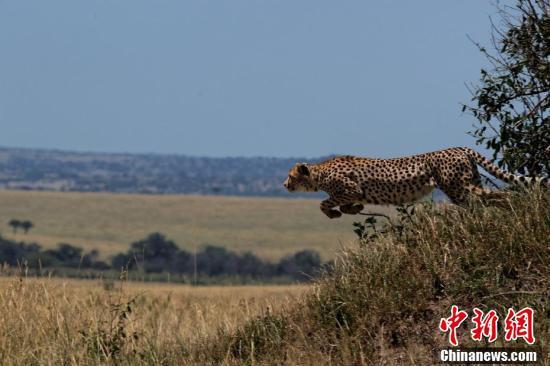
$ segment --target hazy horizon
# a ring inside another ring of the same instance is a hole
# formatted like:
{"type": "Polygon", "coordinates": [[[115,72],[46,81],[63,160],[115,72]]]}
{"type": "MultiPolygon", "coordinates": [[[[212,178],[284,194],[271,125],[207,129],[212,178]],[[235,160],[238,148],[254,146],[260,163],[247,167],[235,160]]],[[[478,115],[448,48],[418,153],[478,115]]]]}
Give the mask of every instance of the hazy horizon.
{"type": "MultiPolygon", "coordinates": [[[[247,159],[261,158],[274,159],[301,159],[314,160],[320,158],[325,158],[345,154],[331,153],[322,155],[282,156],[258,155],[219,155],[198,155],[183,153],[155,152],[149,152],[107,151],[97,151],[70,149],[58,148],[30,147],[11,146],[5,145],[0,145],[0,149],[17,149],[55,152],[66,153],[100,155],[104,154],[109,155],[131,155],[135,156],[144,155],[171,156],[177,156],[193,158],[222,159],[226,158],[247,159]]],[[[489,156],[491,154],[480,146],[474,146],[473,148],[485,155],[489,156]]],[[[377,158],[382,156],[368,155],[363,155],[358,155],[359,156],[377,158]]],[[[455,147],[462,147],[460,146],[448,146],[448,148],[455,147]]],[[[404,154],[403,156],[414,155],[412,154],[404,154]]],[[[427,150],[423,152],[429,152],[433,150],[427,150]]],[[[391,157],[399,157],[401,156],[395,155],[391,157]]]]}

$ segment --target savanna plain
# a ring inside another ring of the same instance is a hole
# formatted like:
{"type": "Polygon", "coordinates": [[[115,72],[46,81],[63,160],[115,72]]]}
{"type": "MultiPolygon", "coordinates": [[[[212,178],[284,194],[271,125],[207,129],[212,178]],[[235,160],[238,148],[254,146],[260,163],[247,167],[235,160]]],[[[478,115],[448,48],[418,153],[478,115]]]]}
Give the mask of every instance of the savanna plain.
{"type": "MultiPolygon", "coordinates": [[[[237,252],[250,251],[264,259],[275,260],[303,249],[317,250],[325,260],[333,258],[341,244],[346,244],[353,238],[352,223],[358,219],[347,215],[339,220],[329,220],[319,211],[319,199],[248,198],[244,197],[176,195],[151,195],[61,192],[19,191],[0,190],[0,234],[9,239],[35,242],[46,248],[53,248],[59,243],[69,243],[87,250],[96,249],[103,258],[126,251],[131,243],[141,239],[153,232],[161,232],[182,248],[190,251],[208,244],[222,246],[237,252]],[[7,224],[12,218],[32,221],[34,226],[27,235],[18,232],[15,236],[7,224]]],[[[375,212],[390,212],[392,209],[376,207],[375,212]]]]}
{"type": "MultiPolygon", "coordinates": [[[[325,256],[338,251],[332,267],[310,285],[264,286],[195,286],[128,282],[123,271],[119,280],[76,280],[27,276],[23,266],[18,275],[0,278],[0,365],[424,365],[434,365],[434,350],[448,346],[447,335],[438,330],[439,319],[449,316],[451,304],[471,312],[474,306],[506,315],[507,309],[529,307],[534,311],[535,344],[529,346],[520,340],[507,342],[500,337],[495,343],[471,341],[467,327],[458,330],[461,347],[526,347],[538,353],[540,365],[549,365],[550,319],[550,191],[536,189],[532,191],[511,191],[495,206],[474,198],[464,207],[426,202],[396,216],[388,225],[356,227],[356,240],[347,242],[332,235],[327,240],[325,256]]],[[[359,217],[328,221],[318,210],[318,201],[245,199],[210,197],[151,197],[135,198],[130,196],[19,192],[4,192],[6,201],[11,197],[10,205],[20,206],[19,218],[34,220],[37,224],[35,234],[15,234],[19,240],[45,237],[59,231],[63,238],[70,238],[77,222],[92,235],[90,243],[96,242],[105,225],[111,236],[119,235],[121,242],[127,241],[124,213],[137,228],[151,220],[162,231],[176,239],[177,220],[162,212],[165,208],[184,223],[193,218],[193,208],[206,226],[212,219],[216,223],[199,231],[206,234],[210,226],[223,239],[224,232],[254,230],[257,237],[272,235],[273,243],[281,242],[286,230],[298,236],[301,223],[317,238],[337,227],[353,238],[352,222],[359,217]],[[221,216],[211,219],[213,210],[209,203],[219,208],[221,216]],[[152,207],[148,214],[133,205],[152,207]],[[260,216],[269,230],[261,233],[260,216]],[[161,224],[168,219],[174,231],[161,224]],[[48,211],[57,219],[48,222],[48,211]]],[[[256,252],[275,258],[295,249],[290,241],[276,252],[256,252]]],[[[12,217],[15,211],[4,211],[0,219],[12,217]]],[[[143,233],[155,231],[148,225],[143,233]]],[[[144,236],[134,230],[132,236],[144,236]]]]}

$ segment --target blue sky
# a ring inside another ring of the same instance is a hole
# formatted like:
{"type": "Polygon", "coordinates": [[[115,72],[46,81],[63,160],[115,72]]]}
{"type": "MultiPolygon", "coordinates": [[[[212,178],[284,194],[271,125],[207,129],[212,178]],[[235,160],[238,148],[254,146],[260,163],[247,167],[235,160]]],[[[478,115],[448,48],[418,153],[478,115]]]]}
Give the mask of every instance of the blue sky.
{"type": "Polygon", "coordinates": [[[487,63],[466,36],[487,44],[490,35],[489,16],[496,12],[490,1],[473,0],[455,1],[430,0],[418,2],[404,1],[247,0],[171,0],[153,1],[131,0],[0,0],[0,146],[57,148],[84,151],[172,153],[213,156],[317,156],[335,153],[385,157],[413,154],[458,145],[475,146],[472,138],[466,135],[474,119],[460,112],[460,103],[470,99],[464,83],[478,80],[479,69],[487,63]]]}

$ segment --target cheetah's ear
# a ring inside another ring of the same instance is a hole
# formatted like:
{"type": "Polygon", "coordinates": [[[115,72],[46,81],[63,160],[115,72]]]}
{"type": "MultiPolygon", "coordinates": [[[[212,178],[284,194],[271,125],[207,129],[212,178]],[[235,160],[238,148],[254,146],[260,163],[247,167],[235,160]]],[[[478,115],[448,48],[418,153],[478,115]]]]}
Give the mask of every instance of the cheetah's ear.
{"type": "Polygon", "coordinates": [[[297,168],[299,174],[306,176],[309,176],[310,173],[307,164],[303,163],[299,163],[297,168]]]}

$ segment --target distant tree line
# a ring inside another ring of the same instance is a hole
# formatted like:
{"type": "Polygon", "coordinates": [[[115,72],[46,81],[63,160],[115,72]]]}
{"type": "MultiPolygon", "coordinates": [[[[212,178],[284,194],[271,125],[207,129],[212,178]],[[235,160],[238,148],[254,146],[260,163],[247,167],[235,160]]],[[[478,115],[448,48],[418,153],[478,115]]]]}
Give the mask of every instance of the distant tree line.
{"type": "Polygon", "coordinates": [[[88,253],[84,253],[82,248],[65,243],[58,244],[57,249],[49,249],[43,250],[40,245],[33,243],[16,242],[0,236],[0,265],[19,266],[23,265],[33,268],[77,268],[110,269],[111,267],[108,263],[98,260],[98,250],[93,250],[88,253]]]}
{"type": "Polygon", "coordinates": [[[0,148],[3,158],[0,162],[0,188],[34,190],[52,190],[96,192],[100,191],[155,194],[216,194],[246,196],[285,196],[289,194],[281,184],[287,174],[288,168],[296,161],[307,161],[303,158],[270,158],[260,157],[240,158],[236,157],[218,158],[182,156],[183,155],[82,153],[48,150],[0,148]]]}
{"type": "Polygon", "coordinates": [[[307,280],[315,276],[327,264],[322,262],[318,253],[312,250],[304,250],[285,257],[276,263],[270,262],[262,259],[250,252],[240,254],[218,246],[209,245],[194,254],[179,248],[173,241],[168,239],[162,233],[152,233],[145,238],[131,244],[128,251],[114,256],[109,263],[98,259],[99,253],[95,250],[85,253],[82,248],[66,243],[61,243],[54,249],[43,250],[40,245],[32,243],[17,242],[0,237],[0,264],[6,264],[12,266],[25,266],[31,268],[71,268],[141,272],[150,274],[159,273],[166,273],[192,276],[211,277],[229,277],[227,276],[254,278],[259,280],[277,277],[285,277],[299,281],[307,280]]]}

